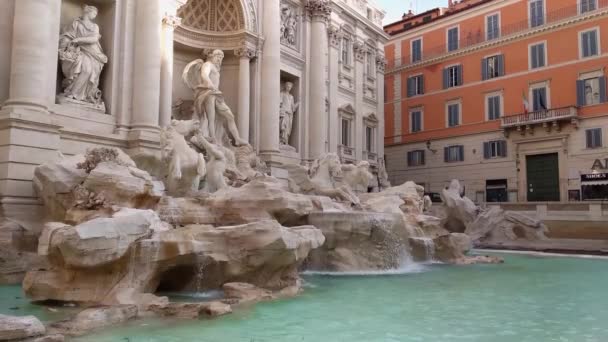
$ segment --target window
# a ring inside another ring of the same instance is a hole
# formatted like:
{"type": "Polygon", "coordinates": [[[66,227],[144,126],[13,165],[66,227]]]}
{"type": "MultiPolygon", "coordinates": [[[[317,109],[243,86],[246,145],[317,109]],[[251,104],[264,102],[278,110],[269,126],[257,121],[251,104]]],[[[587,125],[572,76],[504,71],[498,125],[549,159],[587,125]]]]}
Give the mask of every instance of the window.
{"type": "Polygon", "coordinates": [[[411,97],[424,94],[424,80],[423,75],[418,75],[410,77],[409,77],[407,81],[407,97],[411,97]]]}
{"type": "Polygon", "coordinates": [[[530,46],[530,69],[534,69],[538,68],[543,67],[546,65],[545,51],[545,43],[539,43],[530,46]]]}
{"type": "Polygon", "coordinates": [[[586,147],[589,148],[598,148],[602,147],[602,132],[601,128],[595,128],[593,129],[587,129],[586,132],[586,147]]]}
{"type": "Polygon", "coordinates": [[[487,108],[486,106],[488,120],[495,120],[500,118],[501,116],[501,96],[499,95],[492,95],[487,97],[487,108]]]}
{"type": "Polygon", "coordinates": [[[544,1],[542,0],[530,0],[529,4],[529,8],[530,26],[532,27],[536,27],[544,24],[544,1]]]}
{"type": "Polygon", "coordinates": [[[596,56],[599,54],[598,43],[598,29],[586,31],[580,33],[580,54],[581,58],[596,56]]]}
{"type": "Polygon", "coordinates": [[[487,57],[482,60],[482,80],[493,79],[491,78],[499,77],[504,75],[504,55],[497,55],[495,56],[487,57]]]}
{"type": "Polygon", "coordinates": [[[444,148],[444,161],[447,162],[453,162],[464,161],[464,146],[462,145],[456,145],[454,146],[449,146],[444,148]]]}
{"type": "Polygon", "coordinates": [[[411,133],[419,132],[422,131],[423,127],[422,122],[422,111],[419,109],[410,112],[410,129],[411,133]]]}
{"type": "Polygon", "coordinates": [[[375,151],[374,140],[374,127],[369,126],[365,126],[365,136],[366,140],[365,151],[369,152],[373,152],[375,151]]]}
{"type": "Polygon", "coordinates": [[[459,46],[459,29],[458,27],[454,27],[447,30],[447,48],[448,52],[458,50],[459,46]]]}
{"type": "Polygon", "coordinates": [[[351,41],[347,38],[343,38],[342,42],[342,46],[341,61],[344,65],[350,65],[351,41]]]}
{"type": "Polygon", "coordinates": [[[444,85],[444,89],[445,89],[462,85],[463,81],[462,80],[462,65],[456,65],[458,66],[453,66],[445,68],[443,77],[444,85]]]}
{"type": "Polygon", "coordinates": [[[499,38],[500,33],[499,22],[499,15],[498,13],[496,14],[490,15],[486,17],[486,36],[487,40],[492,40],[498,38],[499,38]]]}
{"type": "Polygon", "coordinates": [[[432,20],[432,16],[428,15],[424,17],[423,18],[422,20],[424,23],[429,22],[432,20]]]}
{"type": "Polygon", "coordinates": [[[413,166],[420,166],[425,165],[425,151],[423,150],[414,150],[416,151],[411,151],[407,153],[407,160],[408,166],[412,167],[413,166]]]}
{"type": "Polygon", "coordinates": [[[351,120],[342,117],[341,122],[341,142],[343,146],[351,147],[351,133],[350,135],[351,129],[351,120]]]}
{"type": "Polygon", "coordinates": [[[374,77],[375,73],[374,67],[375,63],[375,59],[373,53],[369,52],[367,52],[366,57],[367,57],[366,62],[366,72],[368,77],[374,77]]]}
{"type": "Polygon", "coordinates": [[[580,12],[581,14],[587,12],[592,11],[597,9],[597,1],[595,0],[580,0],[580,12]]]}
{"type": "Polygon", "coordinates": [[[422,38],[420,38],[411,41],[411,62],[413,63],[418,62],[422,60],[422,38]]]}
{"type": "Polygon", "coordinates": [[[497,141],[490,141],[484,143],[484,159],[491,159],[496,158],[507,157],[507,142],[504,140],[499,140],[497,141]]]}
{"type": "Polygon", "coordinates": [[[547,91],[546,87],[538,87],[533,89],[532,90],[532,101],[533,99],[532,107],[532,111],[548,110],[547,91]]]}
{"type": "Polygon", "coordinates": [[[447,119],[448,127],[454,127],[460,125],[460,103],[455,103],[451,104],[447,104],[447,119]]]}
{"type": "Polygon", "coordinates": [[[608,102],[607,101],[606,90],[606,77],[602,76],[597,77],[593,77],[582,79],[577,81],[577,107],[585,106],[608,102]]]}

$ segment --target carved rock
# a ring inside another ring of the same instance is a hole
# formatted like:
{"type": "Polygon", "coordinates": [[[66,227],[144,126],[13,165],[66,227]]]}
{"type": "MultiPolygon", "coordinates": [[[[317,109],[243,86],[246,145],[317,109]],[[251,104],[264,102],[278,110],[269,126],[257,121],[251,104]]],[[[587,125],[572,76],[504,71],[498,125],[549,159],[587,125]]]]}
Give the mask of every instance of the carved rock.
{"type": "Polygon", "coordinates": [[[35,337],[43,335],[46,331],[45,327],[36,317],[32,316],[14,317],[15,316],[0,315],[0,341],[14,340],[35,337]]]}

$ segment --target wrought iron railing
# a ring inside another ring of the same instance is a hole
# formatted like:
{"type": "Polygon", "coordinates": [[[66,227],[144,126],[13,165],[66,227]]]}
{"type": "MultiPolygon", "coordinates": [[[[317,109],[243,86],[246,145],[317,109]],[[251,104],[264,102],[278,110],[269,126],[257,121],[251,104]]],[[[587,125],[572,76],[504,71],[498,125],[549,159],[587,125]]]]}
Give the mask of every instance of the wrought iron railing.
{"type": "MultiPolygon", "coordinates": [[[[582,13],[581,12],[580,4],[565,7],[546,13],[540,25],[532,26],[530,18],[509,25],[505,25],[500,27],[497,37],[488,37],[485,26],[480,26],[476,29],[471,30],[467,32],[460,32],[460,38],[457,49],[448,51],[447,43],[423,49],[420,60],[412,61],[411,55],[406,55],[399,58],[389,58],[388,61],[387,73],[397,68],[416,64],[457,52],[470,47],[513,35],[535,30],[554,23],[603,10],[608,9],[608,0],[598,0],[596,8],[582,13]]],[[[411,27],[424,24],[422,22],[411,27]]],[[[522,16],[529,16],[525,12],[522,16]]]]}
{"type": "Polygon", "coordinates": [[[543,110],[502,117],[502,128],[513,127],[547,122],[557,121],[575,118],[578,116],[578,107],[573,106],[572,106],[543,110]]]}

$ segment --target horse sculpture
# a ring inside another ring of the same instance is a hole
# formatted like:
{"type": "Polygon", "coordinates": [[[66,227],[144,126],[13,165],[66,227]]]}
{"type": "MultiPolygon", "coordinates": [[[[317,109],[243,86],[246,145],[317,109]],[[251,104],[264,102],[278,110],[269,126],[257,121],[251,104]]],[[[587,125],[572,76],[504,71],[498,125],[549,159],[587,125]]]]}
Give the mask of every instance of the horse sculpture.
{"type": "Polygon", "coordinates": [[[347,185],[337,185],[336,178],[341,177],[341,164],[337,155],[333,153],[328,153],[323,155],[318,159],[314,161],[308,172],[303,168],[299,166],[288,166],[290,186],[295,192],[301,192],[307,194],[312,194],[329,197],[339,201],[349,202],[356,207],[360,207],[360,200],[347,185]]]}
{"type": "Polygon", "coordinates": [[[161,131],[161,157],[166,169],[165,175],[166,179],[165,183],[169,194],[178,196],[182,196],[194,191],[198,191],[201,179],[206,175],[206,165],[204,157],[201,153],[198,153],[189,146],[184,136],[171,127],[167,127],[161,131]]]}

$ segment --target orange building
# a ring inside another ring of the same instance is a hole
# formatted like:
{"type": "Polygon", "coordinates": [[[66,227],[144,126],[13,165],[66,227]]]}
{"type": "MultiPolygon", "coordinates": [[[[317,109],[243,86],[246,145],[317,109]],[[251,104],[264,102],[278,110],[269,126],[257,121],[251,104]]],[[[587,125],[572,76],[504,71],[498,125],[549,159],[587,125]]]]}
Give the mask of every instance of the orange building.
{"type": "Polygon", "coordinates": [[[432,10],[418,15],[406,14],[402,20],[384,27],[391,37],[385,48],[388,65],[385,80],[385,155],[389,178],[395,183],[411,180],[423,185],[428,192],[438,192],[452,179],[459,179],[465,184],[467,195],[478,202],[509,201],[562,201],[608,199],[608,111],[605,68],[608,60],[608,0],[464,0],[450,4],[448,8],[432,10]]]}

